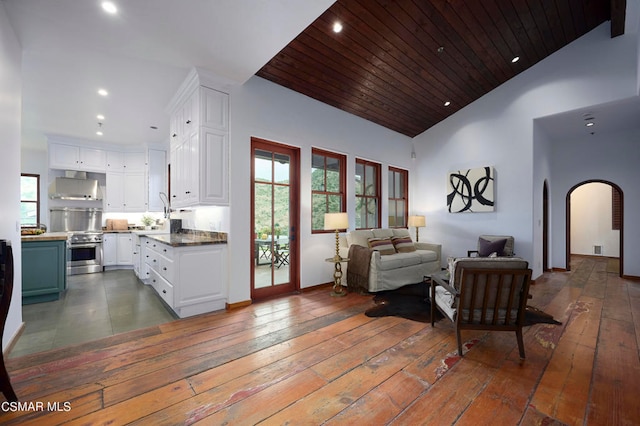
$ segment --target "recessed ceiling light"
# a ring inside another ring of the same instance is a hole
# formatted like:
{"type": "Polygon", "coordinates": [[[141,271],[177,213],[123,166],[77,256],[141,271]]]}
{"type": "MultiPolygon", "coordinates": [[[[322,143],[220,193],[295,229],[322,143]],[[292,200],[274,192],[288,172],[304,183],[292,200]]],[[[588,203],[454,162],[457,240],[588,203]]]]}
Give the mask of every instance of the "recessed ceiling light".
{"type": "Polygon", "coordinates": [[[99,114],[95,117],[100,120],[104,120],[105,117],[103,116],[105,115],[99,114]]]}
{"type": "Polygon", "coordinates": [[[515,56],[511,61],[513,63],[514,63],[518,62],[520,58],[519,56],[515,56]]]}
{"type": "Polygon", "coordinates": [[[98,94],[102,96],[106,96],[108,95],[108,91],[104,89],[99,89],[98,92],[98,94]]]}
{"type": "Polygon", "coordinates": [[[333,25],[333,31],[336,33],[338,33],[342,31],[343,27],[341,23],[339,22],[335,22],[333,25]]]}
{"type": "Polygon", "coordinates": [[[445,107],[447,107],[452,103],[449,101],[445,101],[444,104],[445,107]]]}
{"type": "Polygon", "coordinates": [[[97,132],[96,130],[96,135],[102,136],[103,134],[103,132],[99,130],[97,132]]]}
{"type": "Polygon", "coordinates": [[[116,6],[113,2],[109,1],[103,1],[101,4],[102,7],[104,11],[110,14],[116,14],[118,10],[116,6]]]}
{"type": "Polygon", "coordinates": [[[595,123],[593,122],[588,122],[584,125],[588,127],[594,126],[595,123]]]}

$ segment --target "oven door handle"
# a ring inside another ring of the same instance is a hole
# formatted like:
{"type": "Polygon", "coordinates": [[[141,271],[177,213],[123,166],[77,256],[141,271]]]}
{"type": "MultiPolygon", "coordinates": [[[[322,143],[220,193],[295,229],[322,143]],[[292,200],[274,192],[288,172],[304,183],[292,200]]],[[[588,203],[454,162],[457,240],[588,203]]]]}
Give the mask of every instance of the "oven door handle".
{"type": "Polygon", "coordinates": [[[69,244],[69,249],[84,248],[94,248],[98,247],[101,243],[90,243],[88,244],[69,244]]]}

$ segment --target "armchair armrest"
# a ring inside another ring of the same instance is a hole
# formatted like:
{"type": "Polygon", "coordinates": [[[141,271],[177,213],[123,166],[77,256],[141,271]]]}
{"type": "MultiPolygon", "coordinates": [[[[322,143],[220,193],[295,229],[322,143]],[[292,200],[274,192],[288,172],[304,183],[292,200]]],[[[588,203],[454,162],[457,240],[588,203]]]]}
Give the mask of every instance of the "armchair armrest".
{"type": "Polygon", "coordinates": [[[422,242],[416,242],[414,244],[416,248],[416,249],[425,250],[430,250],[436,252],[438,260],[439,262],[442,258],[441,254],[442,248],[441,244],[422,242]]]}

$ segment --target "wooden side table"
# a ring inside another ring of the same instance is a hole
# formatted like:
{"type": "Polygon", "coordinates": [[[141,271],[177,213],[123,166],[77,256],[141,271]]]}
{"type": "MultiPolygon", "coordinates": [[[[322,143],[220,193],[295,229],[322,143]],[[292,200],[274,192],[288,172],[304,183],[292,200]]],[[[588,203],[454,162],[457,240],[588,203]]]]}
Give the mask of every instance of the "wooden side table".
{"type": "Polygon", "coordinates": [[[325,259],[326,262],[334,263],[334,275],[333,273],[334,281],[334,286],[333,284],[331,295],[338,297],[346,296],[347,293],[341,283],[342,275],[341,262],[347,262],[351,259],[347,258],[342,258],[338,256],[337,258],[335,257],[325,259]]]}

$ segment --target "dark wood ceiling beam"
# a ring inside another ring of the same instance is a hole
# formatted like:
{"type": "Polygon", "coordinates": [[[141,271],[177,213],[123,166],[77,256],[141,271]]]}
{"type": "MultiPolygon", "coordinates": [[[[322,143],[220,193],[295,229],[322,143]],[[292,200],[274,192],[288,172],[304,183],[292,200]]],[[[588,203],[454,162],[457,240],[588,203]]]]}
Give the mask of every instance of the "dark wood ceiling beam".
{"type": "Polygon", "coordinates": [[[416,109],[414,104],[405,102],[403,97],[397,97],[397,91],[384,80],[372,75],[356,63],[350,61],[345,58],[328,55],[324,44],[312,38],[312,32],[308,32],[309,38],[303,35],[290,43],[287,53],[295,56],[299,66],[298,70],[303,71],[317,81],[326,83],[345,93],[360,93],[359,97],[368,104],[384,110],[389,114],[397,114],[405,119],[419,122],[434,114],[438,114],[436,110],[416,109]],[[319,53],[323,59],[321,63],[317,58],[319,53]],[[318,74],[317,69],[323,69],[322,73],[318,74]]]}
{"type": "Polygon", "coordinates": [[[625,30],[626,8],[626,0],[611,0],[610,8],[611,22],[611,37],[613,38],[624,34],[625,30]]]}
{"type": "Polygon", "coordinates": [[[446,36],[448,42],[441,40],[441,45],[446,47],[442,56],[450,55],[457,65],[454,69],[461,70],[461,77],[465,79],[468,85],[473,81],[478,83],[483,92],[489,91],[496,87],[505,78],[491,66],[493,55],[485,50],[472,31],[460,17],[459,15],[468,9],[465,3],[457,1],[453,3],[447,2],[436,2],[432,4],[420,1],[414,5],[421,7],[414,10],[412,14],[419,15],[421,9],[425,15],[435,17],[426,25],[425,30],[430,33],[436,31],[446,36]]]}
{"type": "Polygon", "coordinates": [[[310,97],[319,101],[355,115],[402,134],[412,137],[422,132],[422,125],[417,127],[406,123],[401,124],[386,117],[374,111],[348,99],[324,92],[320,89],[314,87],[310,88],[307,81],[302,80],[299,76],[275,67],[270,67],[261,69],[257,75],[273,82],[310,97]]]}
{"type": "Polygon", "coordinates": [[[424,101],[419,94],[428,91],[438,90],[434,86],[422,87],[416,84],[410,90],[406,87],[413,82],[408,80],[395,69],[387,65],[389,58],[385,58],[387,63],[362,46],[367,40],[356,31],[349,30],[337,37],[332,38],[324,31],[319,31],[315,25],[299,37],[307,46],[314,45],[322,59],[323,66],[329,66],[339,72],[344,72],[351,76],[355,84],[365,85],[378,92],[387,99],[397,98],[397,102],[407,109],[407,114],[414,115],[416,109],[425,112],[420,115],[422,119],[427,112],[431,114],[442,115],[441,106],[437,107],[424,101]],[[363,62],[371,65],[366,69],[362,67],[363,62]],[[338,50],[335,45],[341,46],[338,50]]]}
{"type": "Polygon", "coordinates": [[[330,8],[258,72],[259,76],[405,135],[413,137],[453,114],[499,85],[606,21],[611,20],[612,36],[624,33],[625,0],[452,0],[337,0],[330,8]],[[343,21],[344,31],[336,35],[330,30],[334,20],[343,21]],[[446,109],[443,104],[444,100],[450,100],[453,104],[446,109]],[[514,56],[521,57],[516,64],[510,62],[514,56]],[[445,47],[443,54],[438,52],[440,45],[445,47]]]}
{"type": "Polygon", "coordinates": [[[370,36],[387,54],[391,55],[400,63],[403,68],[413,72],[410,77],[417,76],[417,81],[428,81],[436,87],[440,87],[445,95],[444,100],[456,97],[456,101],[465,105],[473,100],[478,94],[471,96],[460,89],[464,86],[464,81],[456,74],[450,70],[435,66],[441,61],[435,49],[433,51],[422,49],[417,53],[412,45],[398,35],[387,29],[387,24],[379,19],[373,12],[380,12],[377,8],[373,7],[366,8],[354,1],[348,1],[352,13],[369,22],[372,29],[370,36]]]}

